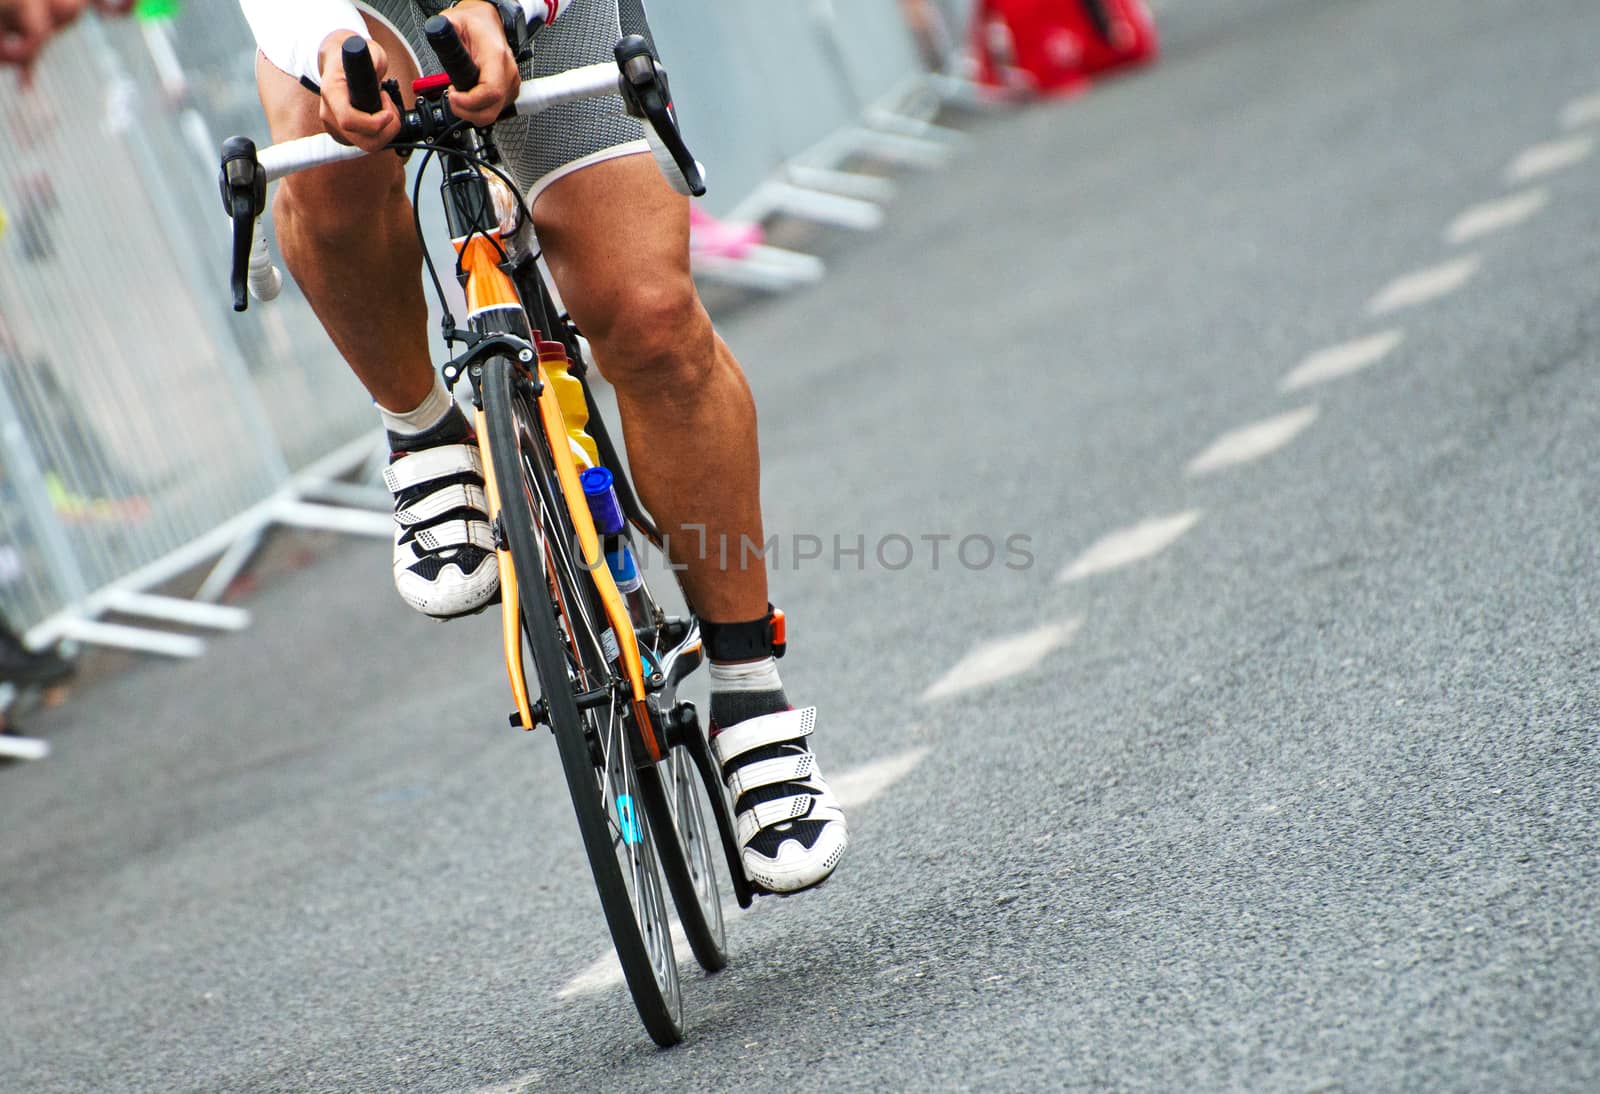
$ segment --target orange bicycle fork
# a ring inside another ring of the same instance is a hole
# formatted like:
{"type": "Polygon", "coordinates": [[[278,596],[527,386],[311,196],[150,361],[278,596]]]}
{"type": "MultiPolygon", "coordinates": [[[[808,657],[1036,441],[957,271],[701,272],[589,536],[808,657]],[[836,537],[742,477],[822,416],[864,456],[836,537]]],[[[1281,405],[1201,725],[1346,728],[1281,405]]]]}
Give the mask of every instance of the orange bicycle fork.
{"type": "MultiPolygon", "coordinates": [[[[659,762],[667,752],[647,702],[645,675],[632,620],[603,556],[601,540],[584,497],[570,444],[550,441],[568,435],[560,405],[532,347],[535,338],[515,284],[504,265],[506,256],[499,226],[484,223],[493,207],[485,178],[475,169],[449,173],[446,179],[446,205],[468,308],[468,322],[476,337],[503,343],[515,365],[533,381],[531,392],[562,497],[577,539],[582,563],[593,582],[620,653],[618,661],[643,749],[650,762],[659,762]]],[[[543,580],[546,575],[517,575],[505,536],[498,531],[502,517],[501,489],[527,489],[522,483],[498,483],[481,395],[476,389],[482,377],[473,374],[476,431],[483,464],[491,521],[495,529],[501,584],[502,636],[508,677],[522,726],[532,730],[536,723],[523,664],[519,580],[543,580]]]]}

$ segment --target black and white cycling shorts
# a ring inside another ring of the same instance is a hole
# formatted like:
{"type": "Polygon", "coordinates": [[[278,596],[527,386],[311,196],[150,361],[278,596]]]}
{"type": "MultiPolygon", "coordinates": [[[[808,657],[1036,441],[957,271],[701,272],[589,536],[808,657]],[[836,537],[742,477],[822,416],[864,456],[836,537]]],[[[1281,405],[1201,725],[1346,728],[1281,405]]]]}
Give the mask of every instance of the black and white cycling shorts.
{"type": "MultiPolygon", "coordinates": [[[[509,169],[531,204],[547,185],[573,171],[619,156],[648,152],[641,123],[625,113],[619,96],[608,97],[560,105],[534,116],[509,119],[497,124],[493,134],[509,169]]],[[[523,78],[550,75],[597,63],[614,63],[614,47],[623,36],[634,33],[650,38],[642,0],[575,0],[557,20],[539,31],[534,40],[532,60],[523,66],[523,78]]],[[[366,14],[387,23],[408,46],[423,75],[442,71],[422,30],[427,19],[449,5],[448,0],[357,0],[357,6],[366,14]]]]}

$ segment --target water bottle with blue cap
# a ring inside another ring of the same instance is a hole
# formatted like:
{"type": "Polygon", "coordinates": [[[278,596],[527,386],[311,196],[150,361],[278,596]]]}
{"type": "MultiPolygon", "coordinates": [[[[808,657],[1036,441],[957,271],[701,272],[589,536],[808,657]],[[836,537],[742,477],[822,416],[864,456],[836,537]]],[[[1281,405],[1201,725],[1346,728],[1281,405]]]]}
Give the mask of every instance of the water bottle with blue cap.
{"type": "Polygon", "coordinates": [[[636,629],[654,626],[653,614],[644,590],[644,583],[626,535],[626,520],[615,489],[613,473],[605,467],[592,467],[581,473],[580,480],[597,531],[602,536],[605,561],[618,589],[623,595],[636,629]]]}

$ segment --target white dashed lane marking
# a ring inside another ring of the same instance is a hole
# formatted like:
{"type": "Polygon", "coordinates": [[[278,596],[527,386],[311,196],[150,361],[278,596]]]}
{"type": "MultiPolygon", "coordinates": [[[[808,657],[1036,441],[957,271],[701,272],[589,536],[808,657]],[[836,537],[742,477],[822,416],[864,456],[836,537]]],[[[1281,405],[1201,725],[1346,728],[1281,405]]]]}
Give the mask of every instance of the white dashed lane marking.
{"type": "Polygon", "coordinates": [[[1600,94],[1592,94],[1572,101],[1564,108],[1561,118],[1561,125],[1568,130],[1582,128],[1600,122],[1600,94]]]}
{"type": "Polygon", "coordinates": [[[17,760],[34,761],[46,758],[50,751],[49,743],[45,740],[12,735],[0,734],[0,757],[17,760]]]}
{"type": "Polygon", "coordinates": [[[1314,352],[1280,381],[1280,391],[1289,392],[1342,377],[1375,365],[1392,353],[1404,340],[1404,333],[1396,328],[1314,352]]]}
{"type": "Polygon", "coordinates": [[[1093,544],[1057,576],[1057,583],[1067,583],[1111,571],[1155,556],[1168,548],[1192,528],[1202,518],[1203,510],[1195,509],[1169,516],[1148,519],[1139,523],[1107,534],[1093,544]]]}
{"type": "Polygon", "coordinates": [[[1481,258],[1471,255],[1405,275],[1393,281],[1376,295],[1368,305],[1368,312],[1373,315],[1383,315],[1434,301],[1461,289],[1474,277],[1481,267],[1481,258]]]}
{"type": "MultiPolygon", "coordinates": [[[[863,806],[881,795],[912,772],[930,752],[927,747],[918,747],[846,771],[828,780],[841,806],[847,810],[863,806]]],[[[557,993],[558,998],[565,999],[602,992],[623,985],[624,980],[620,965],[613,950],[608,950],[570,980],[557,993]]],[[[680,926],[674,921],[672,932],[675,953],[681,970],[694,963],[693,953],[680,926]]],[[[774,898],[759,898],[748,912],[731,901],[723,906],[724,921],[729,924],[760,908],[774,898]]]]}
{"type": "Polygon", "coordinates": [[[924,692],[923,700],[938,700],[1004,680],[1030,671],[1048,655],[1068,643],[1081,625],[1081,619],[1073,618],[1062,623],[1048,624],[1022,634],[988,641],[979,645],[924,692]]]}
{"type": "Polygon", "coordinates": [[[1317,406],[1306,406],[1225,433],[1189,462],[1185,472],[1191,476],[1200,476],[1259,459],[1285,446],[1315,421],[1318,415],[1317,406]]]}
{"type": "MultiPolygon", "coordinates": [[[[557,998],[562,1000],[603,992],[626,983],[614,950],[609,950],[575,976],[557,992],[557,998]]],[[[672,933],[675,953],[682,973],[684,964],[694,959],[682,929],[674,922],[672,933]]],[[[724,920],[727,925],[743,915],[744,910],[735,905],[724,906],[724,920]]]]}
{"type": "Polygon", "coordinates": [[[1521,224],[1540,212],[1549,204],[1550,194],[1545,188],[1537,188],[1480,204],[1461,213],[1446,230],[1445,239],[1450,245],[1460,245],[1521,224]]]}
{"type": "Polygon", "coordinates": [[[1537,144],[1523,151],[1506,169],[1506,178],[1509,183],[1523,183],[1567,169],[1589,158],[1594,153],[1595,143],[1593,138],[1581,135],[1537,144]]]}
{"type": "Polygon", "coordinates": [[[928,754],[929,749],[921,746],[847,771],[835,777],[829,777],[828,782],[841,806],[848,810],[866,804],[879,796],[910,773],[928,754]]]}

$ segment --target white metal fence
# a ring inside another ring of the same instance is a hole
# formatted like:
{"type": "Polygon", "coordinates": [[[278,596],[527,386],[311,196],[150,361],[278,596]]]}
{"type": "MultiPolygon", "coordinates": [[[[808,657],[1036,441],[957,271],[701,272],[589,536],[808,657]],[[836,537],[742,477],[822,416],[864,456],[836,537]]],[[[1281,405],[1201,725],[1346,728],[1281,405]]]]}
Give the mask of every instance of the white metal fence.
{"type": "MultiPolygon", "coordinates": [[[[235,316],[227,300],[228,225],[214,187],[219,138],[237,132],[266,137],[254,90],[254,44],[234,2],[192,0],[173,22],[88,22],[51,45],[32,88],[0,90],[0,401],[0,611],[33,638],[106,642],[172,655],[196,655],[200,640],[149,625],[109,625],[106,616],[237,629],[248,616],[213,603],[269,525],[279,521],[387,536],[377,491],[336,481],[380,444],[370,403],[291,284],[279,301],[235,316]],[[149,590],[210,561],[217,567],[192,601],[150,595],[149,590]]],[[[855,228],[876,226],[892,188],[883,180],[840,170],[861,154],[926,167],[945,157],[950,137],[920,118],[926,97],[915,48],[894,0],[862,0],[840,9],[830,0],[774,5],[716,0],[652,10],[652,24],[691,144],[709,168],[711,211],[756,220],[779,211],[855,228]]]]}

